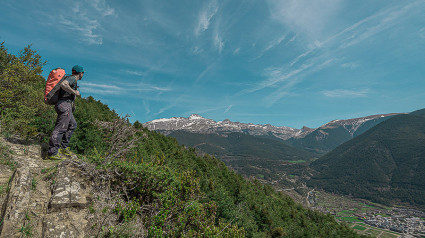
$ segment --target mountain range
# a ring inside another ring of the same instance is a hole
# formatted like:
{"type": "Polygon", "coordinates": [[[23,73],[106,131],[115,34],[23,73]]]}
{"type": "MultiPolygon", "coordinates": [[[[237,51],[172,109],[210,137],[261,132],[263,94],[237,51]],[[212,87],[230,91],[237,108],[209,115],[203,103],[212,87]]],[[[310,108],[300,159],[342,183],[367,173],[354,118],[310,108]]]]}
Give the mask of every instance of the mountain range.
{"type": "MultiPolygon", "coordinates": [[[[384,121],[400,113],[393,113],[389,114],[382,114],[344,120],[334,120],[323,125],[318,128],[310,128],[305,126],[301,129],[293,128],[284,126],[260,125],[249,123],[232,122],[228,119],[221,121],[216,121],[194,114],[187,118],[181,117],[175,117],[153,120],[142,125],[146,128],[160,132],[163,134],[168,135],[176,131],[185,131],[194,134],[213,134],[218,135],[224,138],[231,133],[241,133],[253,136],[284,140],[288,144],[314,153],[318,156],[330,151],[339,145],[357,136],[383,121],[384,121]]],[[[189,145],[194,146],[194,144],[189,145]]]]}

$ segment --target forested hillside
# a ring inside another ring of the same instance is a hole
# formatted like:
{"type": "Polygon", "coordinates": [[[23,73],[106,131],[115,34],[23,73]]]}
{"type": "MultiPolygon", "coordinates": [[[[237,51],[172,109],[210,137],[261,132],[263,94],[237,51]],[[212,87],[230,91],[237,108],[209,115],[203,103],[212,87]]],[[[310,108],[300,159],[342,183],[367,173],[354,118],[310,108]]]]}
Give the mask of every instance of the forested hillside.
{"type": "Polygon", "coordinates": [[[310,162],[314,157],[314,155],[304,150],[289,146],[279,139],[272,137],[268,138],[239,133],[230,133],[226,136],[213,134],[202,134],[183,131],[174,131],[167,136],[176,138],[178,142],[186,146],[193,147],[203,152],[216,156],[237,172],[246,176],[259,176],[267,180],[279,180],[282,172],[288,163],[310,162]]]}
{"type": "Polygon", "coordinates": [[[340,192],[386,204],[408,204],[425,208],[425,109],[408,114],[396,116],[378,125],[361,135],[347,142],[310,165],[319,173],[311,179],[310,184],[334,192],[340,192]]]}
{"type": "MultiPolygon", "coordinates": [[[[71,142],[72,151],[79,153],[79,158],[95,165],[98,170],[104,173],[110,172],[112,186],[120,191],[126,204],[117,204],[113,209],[120,224],[125,224],[139,215],[148,231],[148,237],[359,237],[356,233],[343,224],[339,224],[329,215],[306,209],[284,194],[276,192],[270,187],[255,181],[248,181],[229,169],[220,161],[209,155],[197,156],[194,149],[188,149],[179,145],[175,139],[147,130],[138,121],[131,125],[125,118],[121,118],[107,106],[91,97],[76,100],[77,109],[75,115],[78,125],[71,142]]],[[[43,96],[45,81],[41,75],[44,63],[36,52],[28,47],[16,56],[8,53],[4,43],[0,47],[0,119],[2,136],[7,137],[18,136],[36,143],[46,143],[51,132],[56,116],[53,107],[44,105],[43,96]]],[[[110,227],[104,227],[106,237],[132,237],[131,229],[121,230],[110,227]]]]}

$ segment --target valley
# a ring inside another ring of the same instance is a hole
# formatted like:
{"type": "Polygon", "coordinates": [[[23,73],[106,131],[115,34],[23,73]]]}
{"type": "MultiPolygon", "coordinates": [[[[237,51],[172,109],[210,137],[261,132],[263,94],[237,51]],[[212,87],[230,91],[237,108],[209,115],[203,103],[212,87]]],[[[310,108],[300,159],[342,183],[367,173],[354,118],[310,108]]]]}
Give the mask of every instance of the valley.
{"type": "Polygon", "coordinates": [[[281,172],[279,180],[267,180],[263,178],[266,176],[259,176],[251,177],[251,179],[257,179],[264,183],[272,185],[276,190],[281,191],[289,195],[296,201],[306,207],[317,210],[325,214],[329,214],[335,217],[338,221],[346,223],[360,234],[370,235],[374,237],[398,237],[408,234],[417,237],[421,237],[425,236],[425,212],[411,207],[404,207],[400,206],[392,207],[372,202],[364,199],[360,199],[315,189],[307,186],[305,180],[306,176],[293,175],[289,172],[300,174],[301,170],[308,171],[308,165],[305,163],[288,163],[286,169],[281,172]],[[296,164],[297,170],[292,170],[296,164]]]}
{"type": "Polygon", "coordinates": [[[425,155],[425,110],[419,110],[411,113],[397,113],[377,115],[345,120],[334,120],[316,129],[304,128],[300,130],[286,127],[275,127],[268,125],[255,125],[229,121],[217,122],[197,115],[186,118],[163,119],[150,122],[144,125],[176,139],[181,144],[194,148],[200,153],[207,153],[218,157],[231,169],[249,179],[270,185],[276,190],[287,194],[304,206],[333,216],[340,222],[344,222],[360,234],[376,237],[425,237],[424,186],[423,159],[425,155]]]}
{"type": "Polygon", "coordinates": [[[393,207],[371,202],[367,200],[331,193],[321,190],[312,189],[307,186],[301,177],[290,174],[282,174],[280,180],[271,181],[258,178],[261,182],[270,184],[277,190],[289,194],[292,198],[306,207],[317,210],[325,214],[329,214],[335,217],[338,221],[346,223],[360,234],[369,235],[373,237],[399,237],[405,235],[411,235],[414,237],[425,237],[425,212],[413,208],[397,206],[393,207]]]}

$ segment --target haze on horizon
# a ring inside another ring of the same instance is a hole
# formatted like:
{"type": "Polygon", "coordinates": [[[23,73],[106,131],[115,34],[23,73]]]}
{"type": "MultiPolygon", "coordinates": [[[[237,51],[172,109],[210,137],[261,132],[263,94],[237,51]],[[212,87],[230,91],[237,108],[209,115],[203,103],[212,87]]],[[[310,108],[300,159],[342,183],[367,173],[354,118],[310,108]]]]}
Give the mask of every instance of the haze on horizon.
{"type": "Polygon", "coordinates": [[[228,118],[232,121],[299,128],[303,126],[316,127],[335,119],[345,119],[387,113],[408,112],[424,108],[425,96],[425,0],[404,1],[388,0],[368,1],[328,0],[246,1],[214,0],[200,1],[188,0],[175,2],[146,0],[136,1],[99,0],[55,1],[23,1],[3,0],[0,12],[0,42],[4,41],[10,52],[16,52],[30,44],[47,62],[43,76],[55,67],[64,67],[68,73],[74,64],[83,65],[87,73],[79,85],[83,97],[92,96],[107,104],[119,113],[132,115],[131,120],[145,122],[160,118],[185,117],[195,114],[218,121],[228,118]]]}

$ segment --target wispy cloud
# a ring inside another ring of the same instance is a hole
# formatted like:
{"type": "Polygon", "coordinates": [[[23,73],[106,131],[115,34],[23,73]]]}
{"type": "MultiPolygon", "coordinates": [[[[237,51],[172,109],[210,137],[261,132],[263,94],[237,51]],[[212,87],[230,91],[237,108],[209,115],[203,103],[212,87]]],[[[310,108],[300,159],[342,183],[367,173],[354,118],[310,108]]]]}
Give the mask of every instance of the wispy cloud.
{"type": "Polygon", "coordinates": [[[328,24],[339,11],[341,7],[342,0],[317,0],[313,1],[305,0],[287,0],[283,1],[277,0],[267,0],[272,17],[277,21],[295,31],[308,37],[312,42],[321,38],[326,34],[326,28],[328,24]]]}
{"type": "Polygon", "coordinates": [[[198,19],[198,23],[196,27],[194,32],[196,37],[197,36],[198,36],[209,28],[210,23],[212,19],[219,9],[218,4],[216,0],[213,0],[209,2],[209,3],[200,13],[198,19]]]}
{"type": "MultiPolygon", "coordinates": [[[[69,1],[69,6],[73,6],[70,12],[69,10],[63,10],[55,11],[55,14],[51,15],[47,15],[50,20],[52,24],[59,24],[63,28],[68,31],[76,32],[79,36],[78,39],[89,44],[95,44],[99,45],[103,44],[103,38],[99,31],[102,26],[100,22],[105,17],[115,15],[115,10],[106,4],[105,0],[96,0],[94,1],[87,1],[79,2],[69,1]]],[[[55,9],[63,9],[60,6],[55,9]]]]}
{"type": "Polygon", "coordinates": [[[217,31],[214,35],[214,45],[217,49],[219,53],[222,53],[222,51],[224,47],[225,44],[222,38],[218,32],[217,31]]]}
{"type": "Polygon", "coordinates": [[[285,43],[285,45],[289,45],[288,44],[295,41],[297,37],[295,34],[290,40],[285,43]]]}
{"type": "Polygon", "coordinates": [[[233,106],[234,105],[229,105],[224,112],[225,115],[233,106]]]}
{"type": "Polygon", "coordinates": [[[209,73],[214,70],[214,69],[216,66],[216,61],[213,61],[215,62],[209,64],[198,76],[195,82],[199,82],[202,79],[209,73]]]}
{"type": "Polygon", "coordinates": [[[398,19],[409,12],[418,2],[412,2],[402,7],[398,6],[384,10],[363,20],[348,28],[351,32],[349,37],[343,39],[341,48],[345,48],[359,43],[393,26],[398,23],[398,19]],[[356,28],[363,25],[366,26],[354,31],[352,31],[356,28]]]}
{"type": "Polygon", "coordinates": [[[195,55],[201,54],[203,51],[203,49],[199,48],[201,47],[195,46],[191,48],[191,53],[195,55]]]}
{"type": "MultiPolygon", "coordinates": [[[[264,69],[263,74],[264,80],[259,83],[255,86],[241,91],[238,95],[257,92],[263,89],[268,88],[273,91],[264,98],[267,106],[271,106],[282,98],[292,93],[295,85],[304,80],[314,73],[323,69],[338,61],[338,55],[345,51],[346,47],[353,46],[382,31],[388,29],[396,23],[398,19],[407,14],[409,9],[419,3],[417,1],[406,5],[387,8],[380,11],[357,22],[328,37],[321,41],[311,39],[312,41],[307,44],[307,50],[297,56],[292,60],[279,67],[269,67],[264,69]]],[[[299,16],[305,19],[297,19],[288,12],[289,16],[282,16],[292,9],[297,12],[304,1],[294,1],[290,0],[285,2],[275,1],[268,1],[277,4],[277,8],[271,12],[285,24],[293,24],[293,26],[301,28],[306,27],[305,31],[309,31],[309,26],[304,26],[304,24],[308,25],[306,20],[311,16],[299,16]],[[287,9],[279,9],[285,6],[287,9]]],[[[331,97],[340,97],[344,96],[357,97],[365,97],[369,91],[365,89],[351,91],[345,90],[322,91],[322,94],[331,97]]],[[[359,63],[343,63],[339,66],[352,69],[359,66],[359,63]]],[[[320,12],[311,17],[327,18],[320,12]]],[[[325,22],[329,19],[319,19],[319,21],[325,22]]],[[[301,31],[296,31],[298,36],[301,31]]],[[[333,11],[337,11],[336,7],[333,11]]]]}
{"type": "Polygon", "coordinates": [[[123,70],[121,71],[127,74],[139,76],[143,76],[145,73],[140,71],[128,70],[123,70]]]}
{"type": "Polygon", "coordinates": [[[243,91],[242,94],[248,93],[252,93],[263,89],[269,87],[274,87],[275,85],[285,81],[287,81],[308,69],[313,65],[311,64],[303,64],[298,68],[290,70],[289,71],[282,68],[267,68],[265,69],[263,74],[266,78],[267,79],[263,81],[258,84],[254,87],[243,91]]]}
{"type": "Polygon", "coordinates": [[[355,97],[367,97],[370,91],[369,89],[353,89],[349,90],[345,89],[336,89],[334,90],[322,91],[322,94],[327,97],[336,98],[355,97]]]}
{"type": "Polygon", "coordinates": [[[81,82],[80,84],[81,88],[80,90],[84,93],[90,93],[104,95],[117,95],[123,93],[124,89],[117,86],[112,85],[98,84],[85,82],[81,82]]]}
{"type": "Polygon", "coordinates": [[[341,67],[350,69],[354,69],[359,67],[359,64],[354,62],[350,62],[342,64],[341,63],[341,67]]]}
{"type": "Polygon", "coordinates": [[[204,114],[210,112],[223,110],[223,109],[225,110],[230,107],[228,106],[217,106],[219,107],[214,107],[205,109],[193,110],[183,113],[186,114],[201,114],[199,115],[204,114]]]}
{"type": "Polygon", "coordinates": [[[151,112],[149,103],[145,100],[143,100],[143,105],[147,115],[148,114],[151,112]]]}
{"type": "Polygon", "coordinates": [[[269,42],[266,46],[260,53],[258,56],[253,59],[254,60],[261,58],[266,52],[279,45],[280,45],[283,40],[285,40],[286,36],[286,34],[283,34],[283,35],[269,42]]]}
{"type": "Polygon", "coordinates": [[[171,88],[163,87],[158,87],[158,86],[145,83],[133,84],[123,84],[119,86],[115,85],[101,84],[85,82],[80,82],[82,83],[79,83],[81,87],[81,90],[86,93],[92,93],[104,95],[118,95],[139,92],[148,92],[152,91],[157,92],[171,91],[172,89],[171,88]]]}

